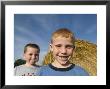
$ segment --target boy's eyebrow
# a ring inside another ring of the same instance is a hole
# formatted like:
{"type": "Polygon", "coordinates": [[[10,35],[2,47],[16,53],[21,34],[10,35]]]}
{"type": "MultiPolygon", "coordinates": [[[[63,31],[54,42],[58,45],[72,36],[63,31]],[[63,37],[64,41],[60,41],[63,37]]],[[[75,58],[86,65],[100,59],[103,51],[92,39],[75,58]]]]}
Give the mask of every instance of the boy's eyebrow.
{"type": "Polygon", "coordinates": [[[63,46],[60,44],[56,44],[55,46],[57,47],[58,46],[63,46]]]}
{"type": "Polygon", "coordinates": [[[54,44],[57,45],[63,45],[61,44],[54,44]]]}
{"type": "MultiPolygon", "coordinates": [[[[66,46],[66,47],[70,47],[74,48],[76,46],[69,44],[67,45],[66,46]]],[[[54,46],[58,46],[63,44],[57,44],[54,46]]]]}
{"type": "Polygon", "coordinates": [[[74,45],[65,45],[68,47],[73,47],[74,49],[74,45]]]}

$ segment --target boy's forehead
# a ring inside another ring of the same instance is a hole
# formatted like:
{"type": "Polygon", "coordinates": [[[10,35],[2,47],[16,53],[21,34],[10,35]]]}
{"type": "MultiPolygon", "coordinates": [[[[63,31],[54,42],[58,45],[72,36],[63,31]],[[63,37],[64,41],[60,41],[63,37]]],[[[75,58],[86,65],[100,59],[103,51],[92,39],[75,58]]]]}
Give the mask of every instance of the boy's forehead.
{"type": "Polygon", "coordinates": [[[59,37],[54,38],[53,41],[54,42],[63,42],[63,41],[72,43],[74,41],[70,38],[68,38],[59,36],[59,37]]]}
{"type": "Polygon", "coordinates": [[[28,46],[27,49],[28,50],[34,50],[38,51],[38,49],[33,47],[28,46]]]}
{"type": "Polygon", "coordinates": [[[58,36],[58,37],[52,39],[55,40],[62,40],[63,39],[67,40],[71,40],[73,39],[69,37],[67,38],[62,36],[58,36]]]}

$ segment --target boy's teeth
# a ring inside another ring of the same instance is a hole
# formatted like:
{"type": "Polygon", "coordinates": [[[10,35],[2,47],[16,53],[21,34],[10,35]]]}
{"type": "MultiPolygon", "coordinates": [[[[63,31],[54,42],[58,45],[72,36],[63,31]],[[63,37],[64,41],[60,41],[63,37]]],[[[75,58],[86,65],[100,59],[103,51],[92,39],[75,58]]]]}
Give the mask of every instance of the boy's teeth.
{"type": "Polygon", "coordinates": [[[67,56],[59,56],[62,58],[67,58],[67,56]]]}

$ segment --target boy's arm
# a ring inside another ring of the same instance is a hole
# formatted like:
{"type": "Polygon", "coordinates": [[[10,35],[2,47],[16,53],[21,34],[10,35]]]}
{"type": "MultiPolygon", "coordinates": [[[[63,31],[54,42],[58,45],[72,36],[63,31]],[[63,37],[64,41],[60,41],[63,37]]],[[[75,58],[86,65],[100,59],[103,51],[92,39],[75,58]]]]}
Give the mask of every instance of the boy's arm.
{"type": "Polygon", "coordinates": [[[81,76],[89,76],[89,74],[86,70],[82,68],[82,70],[80,70],[81,74],[81,76]]]}
{"type": "Polygon", "coordinates": [[[14,69],[14,76],[16,76],[17,68],[16,66],[14,69]]]}
{"type": "Polygon", "coordinates": [[[88,72],[84,70],[84,76],[89,76],[89,73],[88,72]]]}
{"type": "Polygon", "coordinates": [[[79,66],[75,66],[75,70],[76,70],[79,76],[89,76],[89,73],[83,68],[79,66]]]}

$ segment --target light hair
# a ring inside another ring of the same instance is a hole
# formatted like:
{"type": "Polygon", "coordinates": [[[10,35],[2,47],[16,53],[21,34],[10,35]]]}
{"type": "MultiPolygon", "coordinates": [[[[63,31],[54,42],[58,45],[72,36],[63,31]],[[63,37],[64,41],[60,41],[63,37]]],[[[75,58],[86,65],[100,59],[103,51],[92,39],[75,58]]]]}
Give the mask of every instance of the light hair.
{"type": "Polygon", "coordinates": [[[28,47],[31,47],[39,50],[37,51],[40,52],[40,48],[37,44],[29,43],[30,44],[26,44],[24,48],[24,54],[26,52],[28,47]]]}
{"type": "Polygon", "coordinates": [[[53,41],[53,40],[57,38],[58,37],[70,38],[74,46],[75,42],[75,38],[74,35],[69,29],[65,28],[61,28],[57,30],[52,34],[51,44],[53,41]]]}

